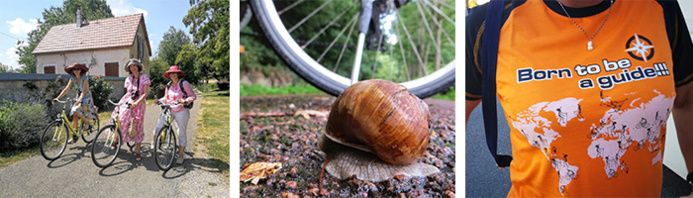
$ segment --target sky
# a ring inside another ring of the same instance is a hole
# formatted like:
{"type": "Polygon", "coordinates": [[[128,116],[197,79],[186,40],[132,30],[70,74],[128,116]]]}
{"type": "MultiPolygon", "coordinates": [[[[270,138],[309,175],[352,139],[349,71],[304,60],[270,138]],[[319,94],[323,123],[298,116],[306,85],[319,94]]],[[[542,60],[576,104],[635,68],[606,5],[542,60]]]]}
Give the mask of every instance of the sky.
{"type": "MultiPolygon", "coordinates": [[[[8,65],[12,68],[19,68],[18,59],[18,55],[14,52],[18,49],[17,40],[26,40],[28,33],[37,28],[37,19],[42,19],[42,14],[43,10],[52,7],[62,7],[64,0],[25,0],[21,1],[9,0],[0,0],[0,63],[8,65]]],[[[120,16],[143,13],[152,51],[152,57],[156,56],[158,46],[164,35],[171,26],[186,33],[192,39],[188,28],[182,23],[182,19],[187,13],[190,8],[189,0],[147,0],[143,1],[131,0],[107,0],[107,4],[109,5],[114,16],[120,16]]]]}

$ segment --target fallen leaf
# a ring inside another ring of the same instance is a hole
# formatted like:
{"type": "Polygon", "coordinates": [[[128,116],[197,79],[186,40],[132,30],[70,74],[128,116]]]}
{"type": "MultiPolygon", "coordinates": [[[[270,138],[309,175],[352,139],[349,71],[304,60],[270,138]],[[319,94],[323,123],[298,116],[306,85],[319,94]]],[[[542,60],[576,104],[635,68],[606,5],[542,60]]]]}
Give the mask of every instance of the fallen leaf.
{"type": "Polygon", "coordinates": [[[262,179],[266,178],[273,174],[277,173],[282,167],[282,163],[280,162],[270,163],[272,162],[254,162],[256,163],[248,164],[244,165],[240,174],[240,182],[246,182],[252,179],[251,183],[256,184],[262,179]]]}

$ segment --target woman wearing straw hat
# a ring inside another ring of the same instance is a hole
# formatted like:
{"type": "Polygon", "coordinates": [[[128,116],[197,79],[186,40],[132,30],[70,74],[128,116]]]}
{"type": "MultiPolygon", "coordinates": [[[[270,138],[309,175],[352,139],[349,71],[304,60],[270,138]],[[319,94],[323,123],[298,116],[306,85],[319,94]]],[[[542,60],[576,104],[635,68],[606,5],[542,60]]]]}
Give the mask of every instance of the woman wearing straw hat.
{"type": "MultiPolygon", "coordinates": [[[[190,117],[189,109],[184,106],[196,100],[196,96],[190,84],[186,81],[182,79],[185,75],[185,74],[177,65],[172,65],[169,70],[165,72],[164,76],[172,81],[167,86],[164,97],[155,101],[157,103],[161,102],[167,104],[178,102],[181,104],[171,106],[171,114],[178,127],[177,133],[179,138],[179,153],[177,159],[177,164],[182,164],[184,161],[184,151],[187,144],[186,129],[187,131],[187,124],[190,117]]],[[[162,128],[166,121],[166,117],[161,117],[157,125],[154,130],[153,142],[157,132],[162,128]]],[[[150,146],[154,149],[154,143],[150,146]]]]}
{"type": "MultiPolygon", "coordinates": [[[[59,96],[53,100],[57,100],[61,98],[66,95],[69,90],[74,87],[78,93],[75,103],[72,108],[70,113],[73,117],[72,122],[72,127],[77,129],[78,122],[78,118],[82,120],[84,124],[82,130],[89,130],[91,126],[90,125],[88,119],[84,116],[92,116],[91,112],[95,108],[92,99],[92,95],[89,89],[89,85],[88,76],[85,75],[89,69],[84,65],[76,63],[65,67],[65,72],[71,76],[71,77],[68,83],[59,96]]],[[[67,143],[73,143],[77,141],[77,136],[73,134],[73,138],[67,143]]]]}
{"type": "Polygon", "coordinates": [[[126,129],[131,129],[128,127],[134,127],[130,130],[126,130],[128,135],[122,135],[123,139],[123,142],[135,142],[136,147],[135,151],[136,153],[135,157],[138,161],[142,159],[141,155],[140,148],[145,135],[143,122],[146,108],[146,102],[145,100],[149,93],[150,81],[147,75],[141,73],[143,66],[137,59],[130,59],[125,65],[125,71],[131,74],[126,79],[124,86],[126,90],[126,94],[120,99],[119,103],[124,105],[128,103],[130,104],[130,108],[124,108],[121,104],[121,113],[118,115],[121,122],[121,128],[126,129]],[[129,126],[131,118],[133,126],[129,126]]]}

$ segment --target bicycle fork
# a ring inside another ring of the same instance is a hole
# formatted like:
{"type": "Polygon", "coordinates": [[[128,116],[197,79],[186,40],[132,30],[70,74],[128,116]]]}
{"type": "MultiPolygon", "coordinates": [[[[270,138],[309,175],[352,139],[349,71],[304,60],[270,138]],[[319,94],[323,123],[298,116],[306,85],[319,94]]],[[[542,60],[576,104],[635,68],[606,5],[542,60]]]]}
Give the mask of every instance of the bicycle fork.
{"type": "Polygon", "coordinates": [[[372,14],[373,0],[362,0],[360,5],[360,9],[359,11],[360,15],[359,20],[359,33],[354,65],[352,69],[351,84],[358,82],[359,73],[360,71],[360,67],[364,46],[366,34],[368,30],[372,14]]]}

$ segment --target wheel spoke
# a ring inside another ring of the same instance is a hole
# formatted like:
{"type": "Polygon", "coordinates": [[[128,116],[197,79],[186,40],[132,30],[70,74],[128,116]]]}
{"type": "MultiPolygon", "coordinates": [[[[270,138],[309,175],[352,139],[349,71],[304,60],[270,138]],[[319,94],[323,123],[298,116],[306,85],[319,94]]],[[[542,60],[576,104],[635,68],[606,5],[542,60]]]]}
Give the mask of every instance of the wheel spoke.
{"type": "MultiPolygon", "coordinates": [[[[454,26],[455,26],[455,24],[454,20],[453,20],[448,16],[444,14],[441,10],[434,6],[429,6],[440,15],[442,16],[449,22],[454,26]]],[[[423,2],[429,5],[433,5],[427,0],[423,0],[423,2]]]]}
{"type": "MultiPolygon", "coordinates": [[[[406,58],[403,46],[401,39],[399,28],[399,26],[395,25],[395,28],[398,40],[397,45],[399,45],[402,58],[403,66],[404,64],[405,75],[407,79],[407,81],[411,81],[411,77],[408,71],[408,67],[406,58]]],[[[398,18],[398,20],[402,20],[400,19],[398,18]]]]}
{"type": "Polygon", "coordinates": [[[344,53],[347,45],[356,26],[357,21],[356,20],[358,15],[355,15],[353,19],[352,20],[352,25],[349,32],[347,36],[347,39],[344,44],[341,50],[341,51],[334,68],[333,71],[334,72],[336,73],[339,66],[344,53]]]}
{"type": "Polygon", "coordinates": [[[293,30],[294,30],[298,27],[304,23],[309,19],[313,17],[314,15],[320,11],[327,5],[333,1],[331,0],[328,1],[324,3],[319,7],[309,14],[309,15],[305,17],[300,21],[288,30],[289,33],[293,32],[293,30]]]}
{"type": "MultiPolygon", "coordinates": [[[[300,47],[303,49],[309,45],[316,39],[321,35],[338,20],[345,14],[353,8],[355,4],[353,4],[348,8],[346,9],[331,21],[324,27],[314,36],[302,46],[300,47]]],[[[328,48],[328,51],[334,43],[333,41],[328,48]]],[[[339,38],[343,32],[345,30],[343,29],[339,36],[336,38],[339,38]]]]}
{"type": "Polygon", "coordinates": [[[305,1],[306,0],[298,0],[298,1],[290,5],[278,12],[277,11],[278,15],[282,15],[285,12],[291,9],[297,5],[305,1]]]}
{"type": "MultiPolygon", "coordinates": [[[[440,54],[440,47],[438,46],[438,42],[436,42],[436,40],[432,30],[428,22],[428,19],[425,14],[421,5],[422,2],[420,1],[416,1],[417,9],[418,9],[421,16],[424,20],[423,21],[427,31],[428,31],[430,38],[432,42],[431,42],[434,46],[437,54],[440,54]]],[[[428,53],[424,53],[427,55],[428,55],[428,53]]],[[[428,64],[423,64],[426,65],[428,64]]]]}
{"type": "Polygon", "coordinates": [[[408,30],[406,26],[402,20],[400,19],[402,19],[398,11],[397,14],[398,19],[404,30],[404,31],[409,39],[410,42],[409,42],[417,58],[424,73],[425,74],[427,75],[428,73],[427,69],[422,60],[421,56],[418,51],[408,30]]]}
{"type": "MultiPolygon", "coordinates": [[[[323,50],[323,51],[317,60],[317,62],[320,62],[322,59],[327,53],[342,36],[345,31],[355,23],[357,17],[355,15],[340,32],[337,37],[336,36],[333,40],[325,50],[323,50]]],[[[351,33],[351,31],[350,31],[348,36],[347,37],[347,43],[348,41],[348,37],[351,33]]],[[[346,43],[343,46],[344,49],[347,46],[346,43]]]]}

